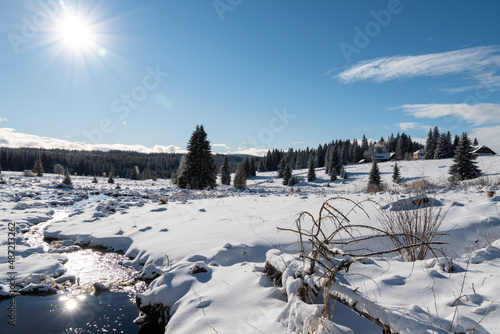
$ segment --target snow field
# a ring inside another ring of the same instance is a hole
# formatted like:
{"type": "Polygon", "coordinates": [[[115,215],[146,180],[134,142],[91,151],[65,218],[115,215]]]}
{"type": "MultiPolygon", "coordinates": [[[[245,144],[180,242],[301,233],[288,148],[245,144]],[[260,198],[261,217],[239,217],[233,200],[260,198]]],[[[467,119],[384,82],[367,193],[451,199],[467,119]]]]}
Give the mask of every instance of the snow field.
{"type": "MultiPolygon", "coordinates": [[[[168,180],[146,181],[115,180],[122,190],[116,190],[101,177],[98,184],[91,184],[91,177],[72,177],[75,190],[58,190],[53,187],[60,181],[58,177],[48,174],[41,178],[24,178],[19,173],[1,172],[6,184],[0,186],[0,284],[2,295],[8,291],[7,236],[9,222],[16,222],[17,280],[39,284],[44,280],[40,275],[55,277],[64,273],[64,254],[50,253],[40,248],[31,248],[22,240],[21,233],[37,222],[48,219],[58,207],[53,205],[80,203],[67,218],[53,221],[46,229],[44,236],[62,240],[71,240],[80,245],[101,246],[124,253],[132,259],[125,263],[142,271],[149,279],[159,275],[151,284],[150,290],[139,296],[142,304],[162,304],[170,309],[171,318],[166,328],[167,333],[260,333],[300,332],[319,319],[320,305],[301,306],[286,297],[296,288],[292,273],[288,273],[289,284],[276,288],[264,273],[266,254],[272,249],[279,249],[291,264],[299,252],[295,233],[280,231],[276,228],[293,228],[297,213],[307,211],[316,216],[321,204],[330,197],[343,196],[358,201],[369,199],[383,205],[407,195],[407,187],[391,185],[393,162],[379,163],[383,182],[388,184],[391,192],[371,194],[364,193],[371,164],[345,166],[349,179],[330,182],[322,169],[317,170],[317,180],[311,183],[301,182],[292,189],[282,185],[272,172],[264,172],[247,182],[248,191],[238,192],[227,186],[220,186],[211,192],[178,190],[168,180]],[[110,196],[94,202],[82,203],[79,199],[93,193],[106,193],[110,196]],[[168,202],[164,205],[158,204],[158,199],[164,197],[168,202]],[[195,267],[204,268],[205,272],[192,272],[195,267]]],[[[497,185],[500,171],[500,157],[483,157],[477,163],[487,176],[482,181],[465,182],[459,186],[450,187],[446,180],[451,160],[398,162],[404,182],[420,182],[424,178],[431,184],[432,196],[441,203],[446,216],[439,231],[450,234],[441,240],[448,242],[444,250],[446,257],[408,263],[395,254],[353,265],[336,288],[353,299],[362,297],[368,308],[374,308],[404,332],[413,333],[439,332],[438,327],[451,331],[475,329],[477,333],[496,333],[496,320],[500,315],[497,278],[500,273],[500,216],[497,205],[500,197],[487,198],[486,191],[497,185]]],[[[339,308],[343,317],[337,324],[324,322],[340,333],[355,331],[376,332],[372,324],[359,328],[360,317],[339,308]]],[[[352,217],[352,222],[378,226],[378,206],[366,205],[370,219],[360,214],[352,217]]],[[[375,242],[366,246],[376,249],[386,247],[375,242]]],[[[307,170],[294,171],[294,175],[307,176],[307,170]]],[[[346,210],[348,205],[341,204],[339,209],[346,210]]]]}

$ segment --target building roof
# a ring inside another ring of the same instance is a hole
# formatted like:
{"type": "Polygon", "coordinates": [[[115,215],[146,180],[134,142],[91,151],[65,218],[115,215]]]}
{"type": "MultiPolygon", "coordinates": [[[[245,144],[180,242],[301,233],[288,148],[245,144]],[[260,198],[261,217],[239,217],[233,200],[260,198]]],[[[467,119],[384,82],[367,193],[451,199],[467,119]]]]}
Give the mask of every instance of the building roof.
{"type": "Polygon", "coordinates": [[[424,154],[425,152],[425,150],[423,149],[418,149],[420,150],[413,152],[419,154],[424,154]]]}
{"type": "Polygon", "coordinates": [[[393,152],[389,153],[373,153],[372,156],[373,158],[378,159],[390,159],[395,153],[396,152],[393,152]]]}
{"type": "Polygon", "coordinates": [[[479,145],[474,148],[473,153],[476,153],[482,151],[481,153],[488,152],[492,154],[496,154],[495,152],[488,147],[484,145],[479,145]]]}

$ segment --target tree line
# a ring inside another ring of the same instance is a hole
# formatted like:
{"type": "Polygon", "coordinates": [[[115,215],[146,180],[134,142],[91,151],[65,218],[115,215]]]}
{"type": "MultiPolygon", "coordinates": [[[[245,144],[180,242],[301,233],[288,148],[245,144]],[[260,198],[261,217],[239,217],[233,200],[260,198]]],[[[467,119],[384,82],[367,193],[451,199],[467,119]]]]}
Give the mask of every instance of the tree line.
{"type": "MultiPolygon", "coordinates": [[[[38,154],[40,155],[41,163],[45,172],[53,173],[57,164],[63,167],[63,173],[66,168],[73,175],[102,176],[108,174],[113,166],[115,176],[127,178],[133,176],[140,179],[163,178],[170,178],[177,169],[184,154],[170,153],[143,153],[128,151],[83,151],[56,149],[14,148],[0,147],[0,170],[9,171],[17,171],[32,170],[38,154]],[[135,165],[140,172],[140,177],[137,177],[135,165]]],[[[238,163],[243,160],[245,156],[231,155],[229,159],[230,170],[234,172],[238,163]]],[[[214,156],[215,166],[221,166],[225,156],[218,154],[214,156]]]]}

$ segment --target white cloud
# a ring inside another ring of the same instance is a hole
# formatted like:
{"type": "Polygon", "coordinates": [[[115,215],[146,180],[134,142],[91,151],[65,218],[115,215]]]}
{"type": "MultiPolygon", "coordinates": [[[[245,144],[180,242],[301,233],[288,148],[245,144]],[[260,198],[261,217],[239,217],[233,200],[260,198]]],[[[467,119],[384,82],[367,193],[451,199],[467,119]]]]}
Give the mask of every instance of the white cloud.
{"type": "Polygon", "coordinates": [[[221,147],[226,149],[229,150],[230,148],[229,146],[223,143],[221,144],[212,144],[213,147],[221,147]]]}
{"type": "Polygon", "coordinates": [[[233,154],[243,154],[248,155],[261,156],[261,157],[266,155],[268,151],[268,149],[249,148],[242,148],[240,147],[238,151],[232,152],[230,153],[233,154]]]}
{"type": "MultiPolygon", "coordinates": [[[[491,90],[500,87],[500,77],[494,74],[500,69],[500,46],[483,46],[453,51],[414,56],[395,56],[375,59],[359,62],[336,76],[342,81],[348,83],[365,80],[372,80],[376,82],[383,82],[396,79],[423,76],[438,76],[454,74],[465,74],[479,83],[491,90]]],[[[454,92],[462,91],[472,89],[478,85],[447,89],[454,92]]]]}
{"type": "Polygon", "coordinates": [[[401,130],[406,131],[411,129],[415,129],[427,131],[431,128],[433,128],[433,126],[426,125],[416,122],[401,122],[401,123],[394,124],[399,127],[401,130]]]}
{"type": "Polygon", "coordinates": [[[0,122],[4,122],[7,121],[7,118],[0,118],[0,122]]]}
{"type": "Polygon", "coordinates": [[[469,105],[464,103],[459,104],[406,104],[394,109],[401,109],[408,114],[410,114],[418,118],[427,118],[434,119],[445,116],[454,116],[466,121],[473,123],[475,125],[482,125],[490,123],[500,123],[500,105],[491,103],[481,103],[473,105],[469,105]]]}
{"type": "Polygon", "coordinates": [[[16,148],[17,147],[27,147],[51,149],[56,148],[74,150],[96,150],[105,151],[114,150],[135,151],[143,153],[185,153],[185,150],[181,150],[179,146],[171,145],[165,146],[157,145],[150,147],[138,144],[134,145],[118,144],[89,144],[81,142],[74,142],[57,138],[43,137],[35,135],[16,132],[14,128],[0,128],[0,146],[16,148]]]}

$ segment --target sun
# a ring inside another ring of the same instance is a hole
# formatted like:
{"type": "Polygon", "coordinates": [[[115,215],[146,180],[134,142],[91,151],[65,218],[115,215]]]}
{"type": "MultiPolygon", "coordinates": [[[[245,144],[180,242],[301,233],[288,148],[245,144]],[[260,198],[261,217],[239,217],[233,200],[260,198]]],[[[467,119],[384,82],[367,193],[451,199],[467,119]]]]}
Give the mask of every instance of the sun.
{"type": "Polygon", "coordinates": [[[71,13],[65,13],[57,23],[56,32],[58,39],[62,46],[70,51],[76,51],[85,52],[95,47],[96,43],[92,24],[86,19],[71,13]]]}

